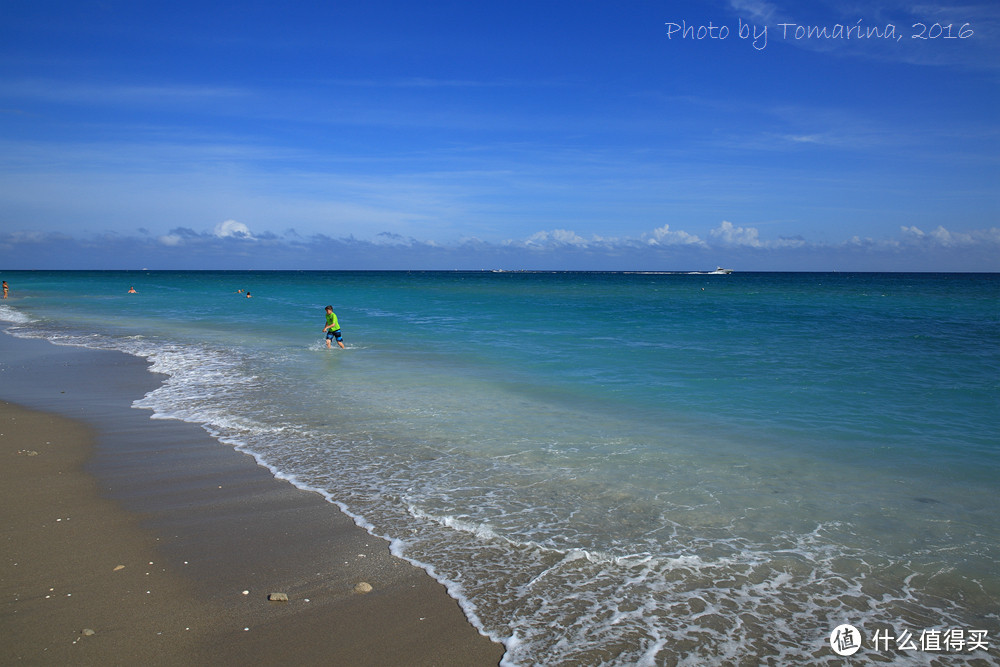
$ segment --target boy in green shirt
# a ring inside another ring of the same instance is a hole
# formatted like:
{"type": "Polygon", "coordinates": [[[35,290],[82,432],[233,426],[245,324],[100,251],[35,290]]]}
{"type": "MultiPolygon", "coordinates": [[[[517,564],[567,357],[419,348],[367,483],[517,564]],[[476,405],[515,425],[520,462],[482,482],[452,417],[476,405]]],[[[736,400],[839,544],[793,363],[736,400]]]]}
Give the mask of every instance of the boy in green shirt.
{"type": "Polygon", "coordinates": [[[331,341],[335,338],[340,348],[346,349],[342,339],[340,326],[336,315],[334,314],[332,306],[328,305],[325,309],[326,313],[326,325],[323,330],[326,334],[326,344],[327,348],[332,348],[331,341]]]}

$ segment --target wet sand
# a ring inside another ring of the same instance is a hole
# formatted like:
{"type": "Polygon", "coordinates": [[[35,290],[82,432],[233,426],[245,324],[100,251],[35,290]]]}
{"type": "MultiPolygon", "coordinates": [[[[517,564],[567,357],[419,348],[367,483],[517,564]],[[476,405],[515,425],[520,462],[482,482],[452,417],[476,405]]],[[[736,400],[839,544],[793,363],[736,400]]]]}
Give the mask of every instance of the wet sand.
{"type": "Polygon", "coordinates": [[[45,341],[16,339],[0,334],[0,482],[3,488],[0,577],[3,604],[0,623],[0,664],[263,664],[284,661],[306,665],[497,665],[504,649],[476,632],[443,587],[422,571],[391,555],[385,542],[371,536],[319,495],[302,491],[274,478],[251,458],[213,440],[198,426],[167,420],[151,420],[149,411],[130,408],[131,402],[156,386],[161,378],[148,373],[145,362],[121,353],[56,346],[45,341]],[[269,593],[286,593],[288,602],[269,601],[269,593]],[[369,593],[355,591],[363,581],[372,587],[369,593]]]}

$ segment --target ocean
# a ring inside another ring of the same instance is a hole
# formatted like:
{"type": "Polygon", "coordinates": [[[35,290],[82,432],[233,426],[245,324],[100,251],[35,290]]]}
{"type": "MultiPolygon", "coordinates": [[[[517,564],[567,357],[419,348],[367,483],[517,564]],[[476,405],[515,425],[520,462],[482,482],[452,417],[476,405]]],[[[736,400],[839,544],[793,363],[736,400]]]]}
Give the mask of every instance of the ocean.
{"type": "Polygon", "coordinates": [[[505,665],[840,664],[829,637],[842,623],[856,626],[863,641],[859,655],[896,664],[997,664],[1000,631],[1000,274],[445,272],[21,272],[4,272],[12,297],[0,303],[0,323],[10,334],[138,355],[166,377],[161,386],[133,403],[156,418],[199,423],[221,443],[251,454],[278,477],[323,494],[400,556],[424,568],[447,587],[475,626],[506,645],[505,665]],[[340,318],[346,349],[326,349],[322,331],[328,303],[340,318]]]}

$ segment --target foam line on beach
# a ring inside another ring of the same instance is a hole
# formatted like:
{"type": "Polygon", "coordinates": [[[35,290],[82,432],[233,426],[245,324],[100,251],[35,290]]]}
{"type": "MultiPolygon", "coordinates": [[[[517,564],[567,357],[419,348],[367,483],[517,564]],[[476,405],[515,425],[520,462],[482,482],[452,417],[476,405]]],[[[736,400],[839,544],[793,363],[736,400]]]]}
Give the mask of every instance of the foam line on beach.
{"type": "MultiPolygon", "coordinates": [[[[112,514],[136,528],[152,555],[142,562],[164,565],[157,587],[143,588],[142,612],[129,613],[116,597],[77,593],[63,598],[59,605],[75,612],[57,626],[57,638],[33,632],[17,633],[6,649],[19,656],[67,654],[67,663],[110,664],[148,649],[159,662],[211,661],[222,664],[248,660],[316,664],[335,658],[345,664],[498,664],[504,651],[471,626],[445,588],[418,569],[391,554],[387,544],[365,532],[324,497],[295,488],[245,456],[209,437],[200,427],[172,420],[151,420],[149,412],[129,407],[136,391],[150,391],[159,381],[145,361],[117,352],[51,345],[46,341],[0,336],[0,399],[16,401],[27,408],[71,417],[95,435],[92,453],[79,457],[79,477],[103,494],[112,514]],[[184,629],[151,636],[149,618],[195,618],[184,629]],[[272,591],[288,592],[288,604],[267,601],[272,591]],[[372,595],[355,594],[354,587],[363,580],[375,589],[372,595]],[[82,629],[93,629],[96,633],[81,640],[82,629]],[[55,641],[60,652],[45,651],[55,641]],[[78,659],[85,648],[90,658],[78,659]]],[[[93,522],[70,522],[64,525],[86,527],[100,567],[66,574],[58,591],[88,591],[114,573],[119,545],[131,542],[123,530],[93,522]]],[[[89,548],[78,540],[65,542],[51,529],[35,550],[67,563],[79,561],[89,548]]],[[[55,606],[43,606],[40,601],[19,605],[20,622],[43,628],[55,606]]],[[[43,492],[28,502],[53,519],[71,515],[52,506],[66,498],[43,492]]],[[[29,585],[24,566],[31,556],[5,579],[20,590],[29,585]]],[[[7,484],[5,505],[16,509],[24,500],[7,484]]],[[[23,456],[16,461],[26,464],[47,459],[23,456]]]]}

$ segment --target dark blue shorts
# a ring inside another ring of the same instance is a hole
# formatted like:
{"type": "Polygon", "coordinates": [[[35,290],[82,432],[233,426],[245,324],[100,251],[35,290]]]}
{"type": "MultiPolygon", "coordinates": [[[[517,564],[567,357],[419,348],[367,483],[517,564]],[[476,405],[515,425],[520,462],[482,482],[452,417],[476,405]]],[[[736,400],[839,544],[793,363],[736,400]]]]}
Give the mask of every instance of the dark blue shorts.
{"type": "Polygon", "coordinates": [[[342,337],[341,330],[339,329],[335,331],[328,331],[326,337],[326,338],[331,340],[335,338],[338,342],[342,341],[342,337]]]}

